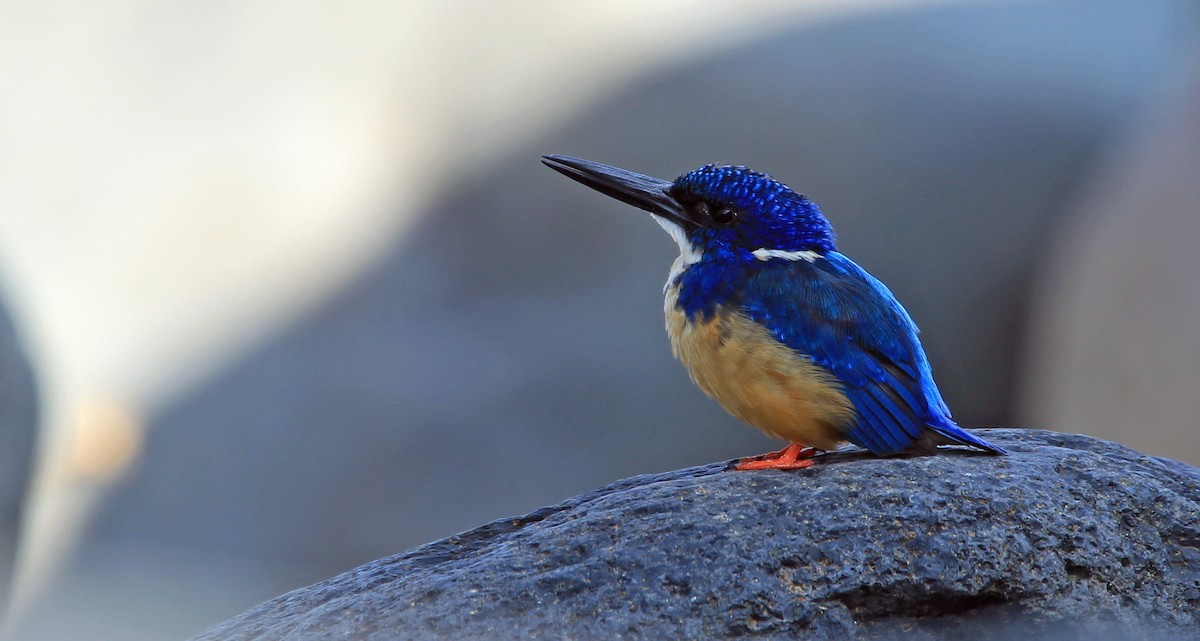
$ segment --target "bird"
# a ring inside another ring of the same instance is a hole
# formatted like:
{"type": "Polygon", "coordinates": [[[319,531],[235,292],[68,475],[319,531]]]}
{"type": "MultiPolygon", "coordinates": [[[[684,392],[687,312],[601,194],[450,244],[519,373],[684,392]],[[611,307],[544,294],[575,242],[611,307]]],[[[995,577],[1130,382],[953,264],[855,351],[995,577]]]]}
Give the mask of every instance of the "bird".
{"type": "Polygon", "coordinates": [[[849,442],[880,456],[936,453],[941,445],[965,446],[999,456],[1006,451],[957,425],[936,384],[913,319],[884,284],[837,249],[833,227],[816,203],[767,174],[739,165],[707,164],[668,181],[597,162],[549,153],[541,158],[546,166],[603,194],[646,211],[675,240],[681,253],[671,267],[664,290],[666,325],[674,355],[684,364],[694,382],[733,416],[789,444],[777,451],[738,460],[735,470],[800,469],[813,465],[815,457],[849,442]]]}

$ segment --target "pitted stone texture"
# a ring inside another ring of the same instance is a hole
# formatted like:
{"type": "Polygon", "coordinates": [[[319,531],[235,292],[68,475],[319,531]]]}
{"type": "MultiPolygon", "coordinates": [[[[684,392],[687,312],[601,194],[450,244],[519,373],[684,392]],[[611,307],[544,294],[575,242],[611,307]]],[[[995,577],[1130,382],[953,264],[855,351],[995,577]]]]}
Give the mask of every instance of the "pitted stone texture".
{"type": "Polygon", "coordinates": [[[365,565],[324,582],[281,596],[201,635],[198,639],[587,639],[1021,639],[1152,638],[1196,638],[1200,624],[1200,470],[1088,437],[1032,430],[979,430],[1013,455],[998,458],[961,450],[925,457],[880,459],[855,450],[827,455],[811,468],[790,472],[729,472],[723,463],[632,478],[522,517],[504,520],[365,565]]]}

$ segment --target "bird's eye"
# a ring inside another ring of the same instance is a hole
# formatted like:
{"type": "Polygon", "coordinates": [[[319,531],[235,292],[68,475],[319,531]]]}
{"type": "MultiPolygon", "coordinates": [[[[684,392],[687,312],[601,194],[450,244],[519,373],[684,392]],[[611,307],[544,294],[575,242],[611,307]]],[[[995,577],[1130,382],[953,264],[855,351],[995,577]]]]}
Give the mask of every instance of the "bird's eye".
{"type": "Polygon", "coordinates": [[[711,210],[710,217],[715,223],[722,225],[727,225],[733,222],[736,217],[736,212],[732,209],[728,207],[719,207],[711,210]]]}
{"type": "Polygon", "coordinates": [[[738,211],[730,207],[711,203],[704,200],[696,200],[686,204],[694,220],[699,221],[707,221],[713,225],[718,226],[726,226],[731,224],[737,219],[738,211]]]}

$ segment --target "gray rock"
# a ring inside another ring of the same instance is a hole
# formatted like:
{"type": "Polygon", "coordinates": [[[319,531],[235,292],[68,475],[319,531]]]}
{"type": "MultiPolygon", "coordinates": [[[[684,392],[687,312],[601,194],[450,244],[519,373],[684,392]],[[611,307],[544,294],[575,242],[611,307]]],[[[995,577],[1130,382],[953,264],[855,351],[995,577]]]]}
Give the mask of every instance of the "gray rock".
{"type": "Polygon", "coordinates": [[[719,464],[631,478],[523,517],[506,519],[372,563],[266,603],[201,635],[198,639],[727,639],[966,638],[977,639],[1196,638],[1200,617],[1200,470],[1089,437],[1032,430],[981,430],[1013,454],[1005,459],[960,450],[929,457],[877,459],[855,449],[826,455],[815,467],[795,472],[732,473],[719,464]]]}

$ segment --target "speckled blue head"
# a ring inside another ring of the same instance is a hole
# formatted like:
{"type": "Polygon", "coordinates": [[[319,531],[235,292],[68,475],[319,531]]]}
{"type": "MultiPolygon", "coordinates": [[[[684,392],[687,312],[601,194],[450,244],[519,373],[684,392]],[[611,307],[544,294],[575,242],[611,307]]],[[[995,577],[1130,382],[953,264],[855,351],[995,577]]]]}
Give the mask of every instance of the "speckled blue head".
{"type": "Polygon", "coordinates": [[[686,263],[708,261],[749,263],[755,260],[755,252],[810,252],[822,254],[835,250],[835,238],[831,226],[816,204],[766,174],[742,166],[709,164],[691,171],[670,182],[592,161],[548,154],[542,161],[560,173],[610,196],[650,212],[678,243],[686,263]]]}
{"type": "Polygon", "coordinates": [[[831,226],[816,204],[768,175],[743,166],[709,164],[678,177],[667,191],[688,212],[683,226],[689,240],[706,251],[732,252],[739,254],[759,250],[828,252],[835,249],[835,237],[831,226]]]}
{"type": "Polygon", "coordinates": [[[667,286],[680,285],[679,304],[690,314],[710,315],[716,307],[735,299],[747,278],[764,269],[777,269],[781,263],[800,259],[812,261],[835,250],[834,232],[816,204],[766,174],[741,166],[705,165],[670,182],[592,161],[547,154],[542,161],[560,173],[612,197],[650,212],[679,245],[681,254],[670,275],[667,286]]]}

